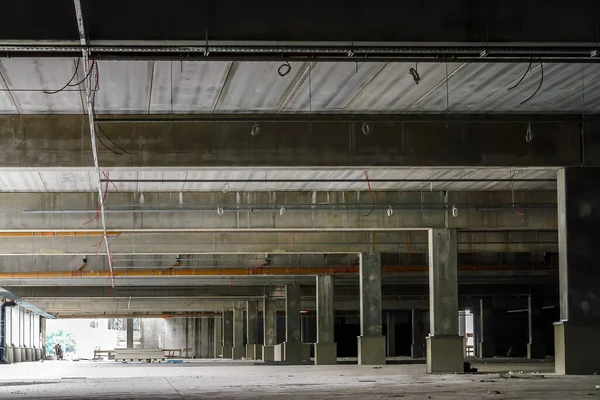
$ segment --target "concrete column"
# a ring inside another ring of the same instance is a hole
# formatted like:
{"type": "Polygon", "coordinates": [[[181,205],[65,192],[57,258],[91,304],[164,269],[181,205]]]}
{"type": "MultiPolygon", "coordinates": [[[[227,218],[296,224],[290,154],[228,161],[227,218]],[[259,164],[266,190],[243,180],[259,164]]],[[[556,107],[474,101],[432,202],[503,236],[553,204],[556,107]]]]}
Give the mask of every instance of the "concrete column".
{"type": "Polygon", "coordinates": [[[381,365],[386,363],[386,343],[385,338],[382,334],[381,282],[381,254],[377,253],[361,253],[359,257],[360,267],[360,275],[359,279],[360,289],[360,321],[361,335],[358,339],[358,365],[381,365]]]}
{"type": "Polygon", "coordinates": [[[223,359],[231,359],[233,356],[233,333],[234,329],[233,324],[234,324],[233,319],[234,319],[233,312],[234,311],[229,310],[223,311],[222,318],[223,323],[222,332],[223,337],[222,356],[223,359]]]}
{"type": "Polygon", "coordinates": [[[195,319],[196,324],[195,345],[196,348],[195,357],[202,358],[210,358],[212,350],[212,345],[211,334],[213,330],[210,326],[210,321],[211,323],[213,318],[205,317],[195,319]]]}
{"type": "Polygon", "coordinates": [[[301,338],[301,326],[300,303],[300,284],[286,285],[285,312],[286,310],[286,340],[281,347],[282,360],[289,364],[296,364],[309,361],[310,357],[310,347],[302,345],[301,338]]]}
{"type": "Polygon", "coordinates": [[[598,228],[600,224],[600,193],[598,189],[600,182],[600,168],[587,168],[572,167],[559,170],[557,183],[558,209],[559,275],[560,322],[555,324],[555,373],[560,374],[593,374],[600,373],[600,358],[595,350],[600,334],[600,268],[598,268],[598,228]]]}
{"type": "Polygon", "coordinates": [[[459,335],[458,316],[457,248],[457,237],[456,230],[450,229],[431,229],[429,233],[429,279],[430,313],[430,335],[427,339],[427,369],[428,373],[449,372],[463,372],[464,338],[459,335]]]}
{"type": "Polygon", "coordinates": [[[264,332],[263,361],[268,362],[275,360],[275,347],[277,344],[277,318],[276,299],[265,298],[263,302],[263,323],[264,327],[263,332],[264,332]]]}
{"type": "Polygon", "coordinates": [[[483,358],[490,358],[496,356],[495,343],[493,335],[494,328],[493,309],[492,297],[485,297],[480,299],[479,318],[479,346],[479,355],[483,358]]]}
{"type": "Polygon", "coordinates": [[[133,326],[134,322],[133,318],[128,318],[126,321],[126,347],[129,349],[133,349],[134,345],[133,336],[133,326]]]}
{"type": "Polygon", "coordinates": [[[425,336],[423,331],[422,316],[422,312],[418,309],[413,309],[411,313],[412,333],[412,337],[411,354],[412,358],[425,358],[425,336]]]}
{"type": "Polygon", "coordinates": [[[387,356],[392,357],[396,356],[396,348],[395,344],[396,338],[396,331],[395,327],[396,323],[396,318],[395,311],[388,311],[386,314],[387,336],[386,334],[387,340],[387,356]]]}
{"type": "Polygon", "coordinates": [[[213,354],[214,358],[218,358],[222,357],[223,340],[222,331],[222,316],[214,316],[214,350],[213,354]]]}
{"type": "Polygon", "coordinates": [[[246,353],[244,343],[244,308],[245,304],[242,302],[237,302],[234,309],[233,314],[234,321],[233,322],[233,340],[234,344],[232,358],[235,359],[240,359],[244,358],[246,353]]]}
{"type": "Polygon", "coordinates": [[[262,346],[258,344],[258,301],[247,301],[246,306],[246,311],[247,319],[246,324],[247,336],[246,355],[246,359],[253,360],[258,360],[262,358],[262,346]]]}
{"type": "Polygon", "coordinates": [[[316,276],[316,310],[317,332],[317,341],[315,344],[315,365],[332,365],[337,364],[337,346],[334,340],[334,325],[335,321],[333,276],[329,275],[316,276]]]}
{"type": "Polygon", "coordinates": [[[481,357],[480,351],[481,333],[481,314],[479,309],[472,309],[473,317],[473,340],[474,346],[473,351],[474,357],[479,358],[481,357]]]}
{"type": "Polygon", "coordinates": [[[543,334],[543,325],[542,310],[541,297],[530,295],[528,298],[528,314],[529,336],[529,340],[527,346],[527,355],[528,359],[543,358],[545,357],[546,347],[543,334]]]}

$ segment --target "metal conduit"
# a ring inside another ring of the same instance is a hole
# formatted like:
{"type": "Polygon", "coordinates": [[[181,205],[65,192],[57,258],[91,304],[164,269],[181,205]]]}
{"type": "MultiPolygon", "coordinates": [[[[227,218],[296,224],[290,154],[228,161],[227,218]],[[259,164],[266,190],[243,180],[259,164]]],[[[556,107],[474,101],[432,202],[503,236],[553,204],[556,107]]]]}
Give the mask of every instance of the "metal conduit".
{"type": "MultiPolygon", "coordinates": [[[[162,269],[118,270],[113,271],[113,277],[129,277],[133,278],[142,277],[187,276],[239,276],[262,275],[330,275],[359,274],[360,266],[337,266],[335,267],[266,267],[244,268],[218,268],[204,269],[200,268],[162,269]]],[[[82,271],[23,272],[0,272],[0,279],[46,279],[69,278],[98,278],[111,276],[109,270],[89,271],[82,271]]],[[[462,265],[458,267],[458,271],[511,271],[534,270],[547,270],[552,269],[551,265],[543,264],[526,264],[522,265],[462,265]]],[[[429,266],[382,266],[381,273],[396,273],[427,272],[429,266]]]]}

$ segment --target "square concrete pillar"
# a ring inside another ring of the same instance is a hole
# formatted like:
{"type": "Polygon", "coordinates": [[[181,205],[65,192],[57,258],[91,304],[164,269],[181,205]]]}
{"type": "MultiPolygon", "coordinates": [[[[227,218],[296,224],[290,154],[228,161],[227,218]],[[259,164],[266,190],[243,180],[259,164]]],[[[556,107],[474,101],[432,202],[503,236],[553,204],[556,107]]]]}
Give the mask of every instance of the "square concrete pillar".
{"type": "Polygon", "coordinates": [[[425,358],[425,335],[423,331],[422,316],[422,312],[418,309],[413,309],[411,313],[412,329],[412,334],[411,357],[414,358],[425,358]]]}
{"type": "Polygon", "coordinates": [[[321,342],[319,343],[315,343],[314,352],[314,365],[333,365],[337,364],[337,343],[329,343],[321,342]]]}
{"type": "Polygon", "coordinates": [[[386,343],[385,338],[382,334],[381,282],[381,254],[377,253],[361,253],[359,257],[360,265],[360,275],[359,279],[360,287],[360,319],[361,335],[358,339],[358,363],[362,365],[382,365],[386,363],[386,343]]]}
{"type": "Polygon", "coordinates": [[[286,285],[285,309],[286,313],[285,319],[286,333],[286,342],[301,342],[301,326],[300,303],[300,284],[292,284],[290,285],[286,285]]]}
{"type": "Polygon", "coordinates": [[[233,322],[233,311],[227,310],[222,312],[222,336],[223,334],[222,357],[224,359],[231,359],[233,356],[233,329],[234,331],[233,322]]]}
{"type": "Polygon", "coordinates": [[[316,291],[317,296],[316,300],[317,340],[315,344],[315,356],[314,361],[315,365],[333,365],[337,364],[337,346],[334,342],[334,293],[333,276],[329,275],[316,276],[316,291]]]}
{"type": "Polygon", "coordinates": [[[265,362],[270,362],[275,361],[275,346],[262,346],[262,360],[265,362]]]}
{"type": "Polygon", "coordinates": [[[555,324],[555,366],[557,374],[591,374],[600,373],[600,358],[596,350],[600,331],[600,268],[598,268],[598,228],[600,224],[600,168],[591,168],[569,167],[558,171],[557,189],[558,221],[560,323],[555,324]]]}
{"type": "Polygon", "coordinates": [[[281,361],[284,361],[288,364],[304,364],[310,362],[310,344],[307,344],[299,342],[285,342],[281,344],[281,361]]]}
{"type": "Polygon", "coordinates": [[[261,360],[262,358],[262,345],[258,344],[247,344],[246,347],[246,359],[249,360],[261,360]]]}
{"type": "Polygon", "coordinates": [[[258,343],[258,301],[255,300],[251,301],[246,301],[246,341],[248,345],[253,345],[258,343]]]}
{"type": "Polygon", "coordinates": [[[133,329],[134,319],[129,317],[126,321],[126,346],[129,350],[134,348],[133,329]]]}
{"type": "Polygon", "coordinates": [[[231,346],[223,346],[222,349],[222,358],[225,359],[232,359],[233,357],[233,347],[231,346]]]}
{"type": "Polygon", "coordinates": [[[385,336],[358,336],[358,365],[386,365],[386,340],[385,336]]]}
{"type": "Polygon", "coordinates": [[[460,336],[445,336],[437,335],[426,338],[427,346],[427,373],[449,373],[464,372],[464,338],[460,336]]]}
{"type": "Polygon", "coordinates": [[[429,233],[429,281],[430,303],[430,336],[427,340],[427,369],[428,373],[447,372],[463,372],[464,338],[459,336],[458,311],[457,251],[457,237],[456,230],[450,229],[431,229],[429,233]]]}
{"type": "Polygon", "coordinates": [[[478,320],[479,326],[475,328],[479,330],[479,341],[478,345],[479,349],[478,354],[483,358],[490,358],[496,356],[495,342],[493,333],[494,329],[493,308],[492,297],[487,296],[480,299],[479,316],[478,320]]]}
{"type": "Polygon", "coordinates": [[[545,358],[546,344],[542,332],[543,330],[542,305],[540,296],[530,295],[528,298],[528,314],[529,336],[529,340],[527,346],[527,359],[545,358]]]}
{"type": "Polygon", "coordinates": [[[246,353],[244,342],[244,308],[245,304],[241,302],[237,302],[235,306],[233,313],[233,350],[232,359],[241,359],[245,357],[246,353]]]}
{"type": "Polygon", "coordinates": [[[223,337],[222,339],[222,316],[215,316],[214,319],[214,358],[218,358],[222,357],[223,337]]]}

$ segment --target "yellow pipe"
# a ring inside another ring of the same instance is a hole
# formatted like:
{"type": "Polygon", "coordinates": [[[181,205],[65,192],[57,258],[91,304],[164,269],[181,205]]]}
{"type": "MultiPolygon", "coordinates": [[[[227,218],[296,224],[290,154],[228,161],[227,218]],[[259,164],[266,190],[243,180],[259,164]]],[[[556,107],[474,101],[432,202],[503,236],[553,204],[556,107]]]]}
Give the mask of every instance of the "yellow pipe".
{"type": "MultiPolygon", "coordinates": [[[[209,269],[195,268],[141,269],[119,270],[113,272],[114,277],[148,277],[171,276],[234,276],[265,275],[332,275],[355,274],[359,273],[359,266],[318,267],[272,267],[244,268],[213,268],[209,269]]],[[[0,272],[0,279],[46,279],[69,278],[110,277],[110,272],[106,270],[88,271],[83,270],[77,271],[29,272],[0,272]]],[[[547,270],[552,268],[548,265],[524,264],[526,265],[488,265],[484,266],[474,265],[462,265],[458,267],[458,271],[508,271],[531,270],[547,270]]],[[[382,266],[382,273],[428,272],[428,266],[382,266]]]]}

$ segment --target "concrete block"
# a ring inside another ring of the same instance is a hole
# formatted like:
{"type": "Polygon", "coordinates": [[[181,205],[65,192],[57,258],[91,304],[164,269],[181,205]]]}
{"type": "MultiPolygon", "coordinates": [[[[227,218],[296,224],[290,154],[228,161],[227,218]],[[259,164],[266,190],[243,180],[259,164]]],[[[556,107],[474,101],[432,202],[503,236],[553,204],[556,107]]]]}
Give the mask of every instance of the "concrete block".
{"type": "Polygon", "coordinates": [[[600,374],[600,358],[595,350],[600,336],[600,323],[592,322],[575,322],[565,321],[555,323],[554,328],[555,350],[555,373],[562,375],[585,375],[600,374]]]}
{"type": "Polygon", "coordinates": [[[246,349],[243,347],[234,347],[232,351],[232,359],[239,360],[240,360],[246,356],[246,349]]]}
{"type": "Polygon", "coordinates": [[[13,350],[14,359],[13,362],[18,363],[18,362],[22,362],[22,359],[21,354],[22,356],[21,348],[17,347],[14,347],[13,350]]]}
{"type": "Polygon", "coordinates": [[[262,358],[262,345],[258,344],[247,344],[246,347],[246,359],[251,360],[261,360],[262,358]]]}
{"type": "Polygon", "coordinates": [[[358,365],[386,365],[386,336],[358,336],[358,365]]]}
{"type": "Polygon", "coordinates": [[[333,365],[337,364],[337,343],[326,343],[322,342],[320,343],[315,343],[315,352],[314,365],[333,365]]]}
{"type": "Polygon", "coordinates": [[[35,349],[34,350],[34,357],[35,361],[38,361],[42,359],[42,349],[37,348],[35,349]]]}
{"type": "Polygon", "coordinates": [[[427,373],[460,373],[464,372],[464,338],[461,336],[455,336],[435,335],[426,338],[427,346],[427,373]]]}
{"type": "Polygon", "coordinates": [[[13,363],[14,361],[14,348],[9,346],[7,346],[6,349],[6,358],[9,363],[13,363]]]}
{"type": "Polygon", "coordinates": [[[115,360],[117,361],[140,360],[161,360],[165,359],[164,351],[161,349],[142,348],[138,349],[115,349],[116,353],[115,360]]]}
{"type": "Polygon", "coordinates": [[[233,347],[231,346],[223,346],[222,349],[222,358],[225,359],[231,359],[233,356],[233,347]]]}
{"type": "Polygon", "coordinates": [[[284,357],[283,344],[278,344],[272,347],[274,347],[274,361],[284,361],[284,357]]]}
{"type": "Polygon", "coordinates": [[[262,360],[265,362],[275,361],[275,346],[263,346],[262,349],[262,360]]]}
{"type": "Polygon", "coordinates": [[[302,364],[306,363],[310,361],[310,348],[311,344],[298,342],[284,342],[282,345],[283,358],[282,360],[289,364],[302,364]]]}
{"type": "Polygon", "coordinates": [[[19,347],[21,355],[21,360],[22,362],[26,362],[27,361],[26,354],[26,348],[21,347],[20,349],[19,347]]]}
{"type": "Polygon", "coordinates": [[[25,360],[28,362],[34,361],[33,356],[33,349],[31,348],[25,348],[25,360]]]}

